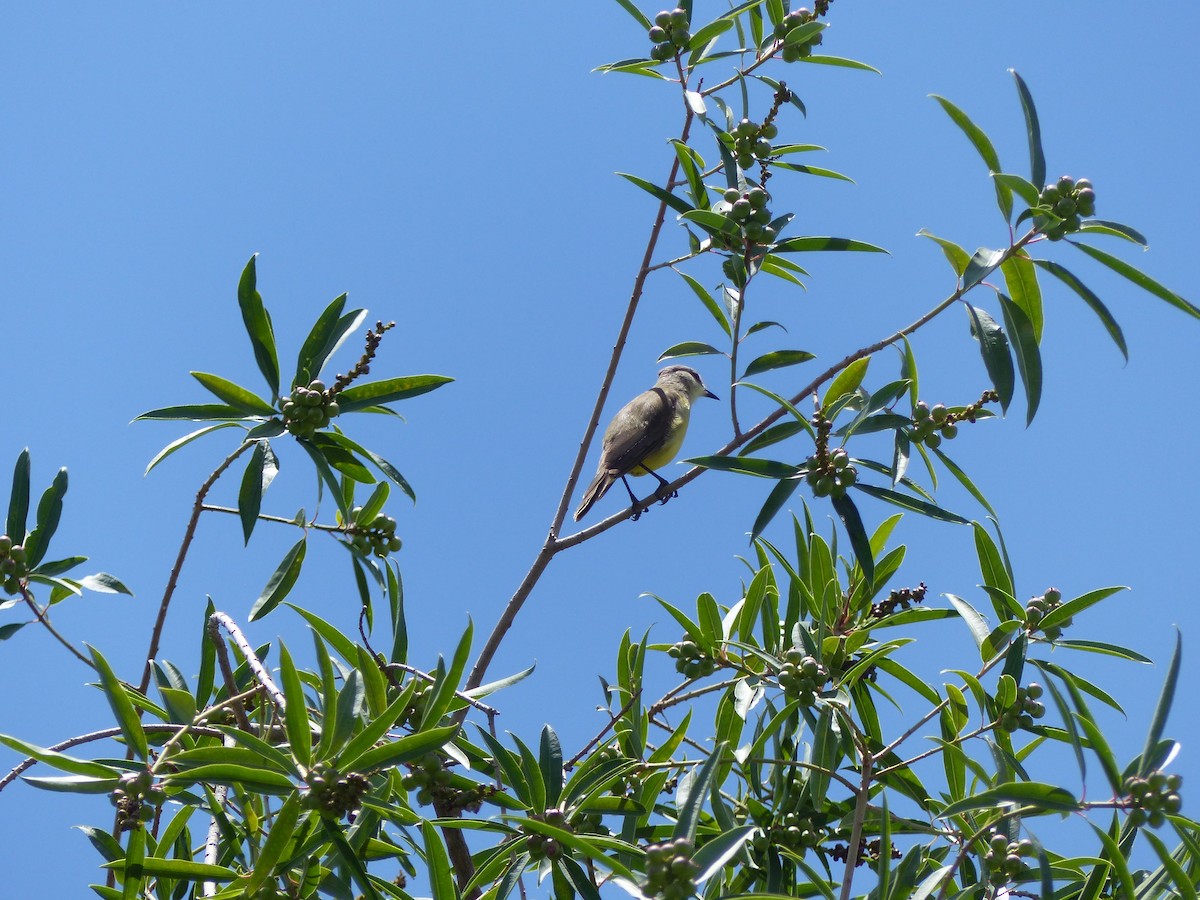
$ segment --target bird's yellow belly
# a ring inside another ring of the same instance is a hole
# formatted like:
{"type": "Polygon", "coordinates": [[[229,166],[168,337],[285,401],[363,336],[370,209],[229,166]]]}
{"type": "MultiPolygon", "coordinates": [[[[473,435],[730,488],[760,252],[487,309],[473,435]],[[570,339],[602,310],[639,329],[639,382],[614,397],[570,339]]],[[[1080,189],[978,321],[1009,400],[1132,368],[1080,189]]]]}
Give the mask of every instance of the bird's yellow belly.
{"type": "Polygon", "coordinates": [[[680,450],[687,429],[689,409],[682,409],[677,411],[668,431],[668,436],[664,444],[649,454],[629,474],[641,477],[648,474],[647,470],[656,470],[666,465],[672,461],[680,450]]]}

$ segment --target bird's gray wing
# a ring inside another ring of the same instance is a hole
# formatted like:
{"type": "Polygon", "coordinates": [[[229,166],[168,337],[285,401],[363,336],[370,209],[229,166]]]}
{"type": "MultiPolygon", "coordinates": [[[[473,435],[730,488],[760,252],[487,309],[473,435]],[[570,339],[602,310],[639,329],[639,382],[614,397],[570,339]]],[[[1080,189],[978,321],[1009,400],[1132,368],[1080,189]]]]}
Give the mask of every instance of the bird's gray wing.
{"type": "Polygon", "coordinates": [[[601,468],[617,474],[626,474],[665,442],[674,413],[673,405],[665,392],[658,386],[637,396],[618,412],[606,430],[602,444],[601,468]]]}

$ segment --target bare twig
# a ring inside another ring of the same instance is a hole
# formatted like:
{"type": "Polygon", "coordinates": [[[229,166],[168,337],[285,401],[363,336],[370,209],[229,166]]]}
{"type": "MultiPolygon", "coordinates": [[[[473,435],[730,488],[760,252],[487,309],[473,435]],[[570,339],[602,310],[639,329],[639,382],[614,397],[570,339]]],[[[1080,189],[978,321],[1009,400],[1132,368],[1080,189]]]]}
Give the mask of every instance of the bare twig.
{"type": "Polygon", "coordinates": [[[32,611],[41,625],[61,644],[78,659],[90,668],[95,669],[93,661],[86,656],[72,644],[59,632],[53,627],[46,612],[41,609],[25,584],[21,584],[20,590],[22,598],[32,611]]]}

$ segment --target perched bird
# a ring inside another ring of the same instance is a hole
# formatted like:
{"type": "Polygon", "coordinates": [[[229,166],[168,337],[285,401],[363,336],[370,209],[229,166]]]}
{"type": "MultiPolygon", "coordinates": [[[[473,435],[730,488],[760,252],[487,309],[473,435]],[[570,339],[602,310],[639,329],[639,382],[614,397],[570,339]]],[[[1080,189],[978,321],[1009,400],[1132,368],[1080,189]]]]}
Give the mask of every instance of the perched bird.
{"type": "MultiPolygon", "coordinates": [[[[700,376],[693,368],[673,364],[661,370],[655,386],[634,398],[615,415],[604,433],[600,459],[596,475],[584,494],[582,501],[574,516],[576,521],[581,519],[619,478],[624,484],[635,507],[639,502],[629,486],[625,476],[653,475],[661,483],[655,494],[669,483],[654,470],[673,460],[680,448],[687,430],[692,402],[699,397],[719,398],[704,386],[700,376]]],[[[660,504],[676,494],[659,496],[660,504]]]]}

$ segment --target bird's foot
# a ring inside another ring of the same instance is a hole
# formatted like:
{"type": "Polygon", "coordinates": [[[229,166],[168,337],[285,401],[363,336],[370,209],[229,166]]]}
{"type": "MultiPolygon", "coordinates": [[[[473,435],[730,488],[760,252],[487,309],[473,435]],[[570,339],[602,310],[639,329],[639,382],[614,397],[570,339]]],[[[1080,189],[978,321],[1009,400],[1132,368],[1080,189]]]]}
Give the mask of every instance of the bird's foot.
{"type": "Polygon", "coordinates": [[[647,509],[639,509],[636,503],[631,507],[632,511],[632,515],[630,517],[630,521],[637,521],[646,510],[647,509]]]}
{"type": "Polygon", "coordinates": [[[664,505],[671,499],[678,497],[678,491],[664,492],[661,487],[654,494],[660,505],[664,505]]]}

